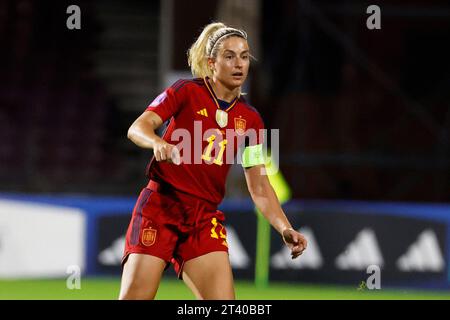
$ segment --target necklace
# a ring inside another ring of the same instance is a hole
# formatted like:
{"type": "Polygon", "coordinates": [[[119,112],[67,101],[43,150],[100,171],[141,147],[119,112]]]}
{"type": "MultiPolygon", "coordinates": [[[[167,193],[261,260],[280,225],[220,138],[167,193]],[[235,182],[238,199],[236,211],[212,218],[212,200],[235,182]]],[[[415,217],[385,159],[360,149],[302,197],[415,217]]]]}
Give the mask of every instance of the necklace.
{"type": "MultiPolygon", "coordinates": [[[[213,79],[207,79],[208,83],[211,88],[211,94],[212,94],[216,104],[217,108],[215,116],[215,119],[218,125],[222,128],[226,127],[228,123],[228,112],[226,111],[221,109],[219,104],[217,100],[218,99],[215,93],[214,88],[214,84],[212,80],[213,79]]],[[[234,101],[231,105],[232,108],[237,101],[237,96],[234,101]]]]}

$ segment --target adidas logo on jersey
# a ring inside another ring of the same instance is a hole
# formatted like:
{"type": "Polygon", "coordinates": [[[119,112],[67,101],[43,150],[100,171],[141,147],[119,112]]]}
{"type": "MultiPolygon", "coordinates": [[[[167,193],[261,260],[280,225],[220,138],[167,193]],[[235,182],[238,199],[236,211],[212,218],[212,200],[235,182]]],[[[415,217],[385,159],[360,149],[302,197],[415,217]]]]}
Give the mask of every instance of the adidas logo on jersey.
{"type": "Polygon", "coordinates": [[[445,264],[436,235],[432,230],[425,230],[419,235],[417,240],[412,244],[411,244],[406,253],[401,256],[397,261],[396,264],[399,270],[407,272],[415,271],[424,272],[428,271],[435,272],[439,272],[444,270],[445,264]]]}
{"type": "Polygon", "coordinates": [[[335,264],[338,269],[345,270],[365,270],[370,265],[376,265],[381,267],[384,263],[374,231],[371,229],[366,228],[359,232],[354,240],[347,246],[346,250],[337,257],[335,261],[335,264]]]}
{"type": "Polygon", "coordinates": [[[282,249],[272,256],[271,261],[271,266],[276,269],[320,269],[323,264],[323,259],[318,245],[313,232],[309,227],[304,227],[298,230],[298,231],[303,234],[308,241],[308,247],[300,257],[296,259],[291,259],[290,250],[286,245],[282,249]]]}
{"type": "Polygon", "coordinates": [[[208,117],[208,114],[206,108],[204,108],[202,109],[198,111],[197,110],[197,114],[199,114],[203,116],[208,117]]]}

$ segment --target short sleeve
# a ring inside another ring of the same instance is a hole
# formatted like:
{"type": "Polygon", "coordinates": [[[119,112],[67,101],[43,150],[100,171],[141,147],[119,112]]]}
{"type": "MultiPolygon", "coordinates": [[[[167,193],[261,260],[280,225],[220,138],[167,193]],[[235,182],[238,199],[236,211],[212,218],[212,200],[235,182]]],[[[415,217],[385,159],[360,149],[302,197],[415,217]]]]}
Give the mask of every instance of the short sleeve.
{"type": "Polygon", "coordinates": [[[183,81],[179,80],[170,87],[156,97],[152,102],[146,109],[146,111],[152,111],[159,115],[164,122],[171,118],[173,116],[181,109],[183,101],[182,96],[182,91],[178,90],[181,88],[183,81]]]}

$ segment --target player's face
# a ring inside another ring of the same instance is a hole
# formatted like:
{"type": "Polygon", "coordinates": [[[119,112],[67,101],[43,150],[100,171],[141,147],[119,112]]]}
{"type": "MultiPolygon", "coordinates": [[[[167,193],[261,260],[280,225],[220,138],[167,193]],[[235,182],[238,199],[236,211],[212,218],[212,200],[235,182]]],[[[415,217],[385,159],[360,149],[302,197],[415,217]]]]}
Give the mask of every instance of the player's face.
{"type": "Polygon", "coordinates": [[[231,37],[226,39],[222,42],[222,46],[216,58],[212,63],[214,64],[214,76],[226,86],[230,88],[234,88],[242,86],[247,77],[250,63],[250,56],[248,43],[245,39],[238,37],[231,37]]]}

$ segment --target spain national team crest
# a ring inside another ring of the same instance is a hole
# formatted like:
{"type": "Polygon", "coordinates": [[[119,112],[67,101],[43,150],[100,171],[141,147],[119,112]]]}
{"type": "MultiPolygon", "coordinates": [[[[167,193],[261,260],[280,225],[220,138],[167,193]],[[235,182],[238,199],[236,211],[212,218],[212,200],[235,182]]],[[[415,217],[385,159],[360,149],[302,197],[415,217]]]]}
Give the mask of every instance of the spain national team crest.
{"type": "Polygon", "coordinates": [[[243,135],[245,133],[246,127],[246,120],[241,118],[234,118],[235,126],[235,130],[238,135],[243,135]]]}
{"type": "Polygon", "coordinates": [[[146,246],[151,246],[155,243],[157,231],[158,230],[150,228],[147,228],[143,229],[142,236],[142,244],[146,246]]]}

